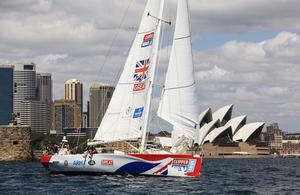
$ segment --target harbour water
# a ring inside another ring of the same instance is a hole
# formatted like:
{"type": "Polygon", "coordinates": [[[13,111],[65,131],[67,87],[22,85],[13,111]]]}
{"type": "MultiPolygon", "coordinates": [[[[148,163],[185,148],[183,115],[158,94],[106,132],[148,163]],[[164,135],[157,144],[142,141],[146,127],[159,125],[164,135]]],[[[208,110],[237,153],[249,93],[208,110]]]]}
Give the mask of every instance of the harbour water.
{"type": "Polygon", "coordinates": [[[74,175],[52,174],[47,171],[40,163],[0,163],[0,194],[99,194],[196,194],[293,194],[300,194],[300,158],[265,158],[259,159],[203,159],[203,164],[200,178],[149,177],[126,175],[100,175],[96,176],[88,175],[74,175]]]}

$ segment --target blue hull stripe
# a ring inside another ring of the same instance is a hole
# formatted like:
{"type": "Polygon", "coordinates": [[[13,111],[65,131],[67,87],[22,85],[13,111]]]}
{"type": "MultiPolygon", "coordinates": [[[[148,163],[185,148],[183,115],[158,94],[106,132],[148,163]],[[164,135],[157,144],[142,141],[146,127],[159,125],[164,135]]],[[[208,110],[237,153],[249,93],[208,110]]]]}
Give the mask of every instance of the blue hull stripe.
{"type": "Polygon", "coordinates": [[[137,162],[131,162],[133,163],[129,163],[121,167],[117,170],[116,169],[115,173],[124,173],[135,174],[139,174],[147,171],[155,167],[161,163],[149,164],[151,163],[137,162]]]}

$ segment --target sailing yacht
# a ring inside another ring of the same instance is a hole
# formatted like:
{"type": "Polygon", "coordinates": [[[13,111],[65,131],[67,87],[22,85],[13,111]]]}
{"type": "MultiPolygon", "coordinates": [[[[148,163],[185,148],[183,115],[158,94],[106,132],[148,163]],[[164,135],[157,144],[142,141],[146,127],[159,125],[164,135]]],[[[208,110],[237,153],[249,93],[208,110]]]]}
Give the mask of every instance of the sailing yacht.
{"type": "MultiPolygon", "coordinates": [[[[200,173],[202,162],[202,158],[198,155],[179,154],[165,153],[157,154],[146,152],[145,148],[150,106],[158,52],[158,48],[162,23],[164,0],[148,0],[139,28],[132,45],[121,75],[104,117],[93,140],[87,145],[95,145],[117,141],[124,141],[138,138],[142,139],[139,153],[124,153],[120,152],[95,154],[91,157],[84,158],[82,154],[72,155],[42,156],[41,162],[45,168],[53,172],[66,173],[70,172],[81,173],[87,172],[125,174],[148,175],[174,176],[187,177],[200,177],[200,173]]],[[[187,0],[178,0],[178,6],[172,50],[161,99],[156,115],[167,121],[193,139],[195,143],[199,142],[198,108],[193,65],[191,41],[191,33],[187,0]]]]}

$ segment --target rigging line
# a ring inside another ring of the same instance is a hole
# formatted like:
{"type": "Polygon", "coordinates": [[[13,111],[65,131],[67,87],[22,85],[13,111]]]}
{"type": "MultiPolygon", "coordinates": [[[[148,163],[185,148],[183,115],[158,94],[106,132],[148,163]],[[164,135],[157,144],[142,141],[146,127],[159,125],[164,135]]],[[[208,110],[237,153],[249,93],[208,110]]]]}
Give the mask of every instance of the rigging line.
{"type": "Polygon", "coordinates": [[[162,127],[161,127],[157,117],[156,116],[157,123],[161,131],[163,132],[163,131],[162,127]]]}
{"type": "Polygon", "coordinates": [[[122,20],[118,28],[117,33],[116,33],[112,43],[107,53],[104,61],[101,67],[97,77],[95,81],[95,83],[96,83],[100,75],[100,73],[101,73],[105,63],[106,63],[107,59],[108,59],[108,55],[109,55],[113,45],[120,30],[124,20],[126,16],[130,6],[132,2],[132,0],[131,0],[127,8],[123,18],[122,19],[122,20]]]}

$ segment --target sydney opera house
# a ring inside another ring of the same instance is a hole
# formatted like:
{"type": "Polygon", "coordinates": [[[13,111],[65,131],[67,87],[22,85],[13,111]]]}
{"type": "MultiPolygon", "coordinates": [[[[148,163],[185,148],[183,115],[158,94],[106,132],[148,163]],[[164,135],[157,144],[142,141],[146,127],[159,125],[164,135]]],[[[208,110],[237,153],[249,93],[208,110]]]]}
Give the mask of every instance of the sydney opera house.
{"type": "MultiPolygon", "coordinates": [[[[213,156],[236,155],[269,155],[270,153],[269,147],[268,147],[266,142],[262,141],[261,136],[261,132],[265,123],[263,122],[259,122],[246,124],[247,115],[242,115],[231,119],[233,107],[233,103],[220,109],[213,113],[210,108],[206,110],[199,115],[200,133],[200,142],[199,144],[203,151],[204,156],[209,157],[207,156],[215,157],[213,156]]],[[[172,141],[178,137],[179,131],[175,129],[172,133],[172,141]]]]}

